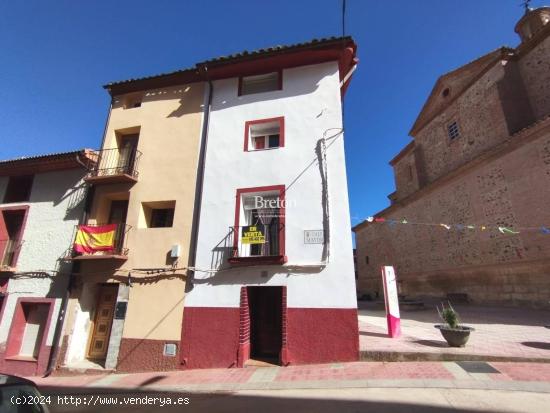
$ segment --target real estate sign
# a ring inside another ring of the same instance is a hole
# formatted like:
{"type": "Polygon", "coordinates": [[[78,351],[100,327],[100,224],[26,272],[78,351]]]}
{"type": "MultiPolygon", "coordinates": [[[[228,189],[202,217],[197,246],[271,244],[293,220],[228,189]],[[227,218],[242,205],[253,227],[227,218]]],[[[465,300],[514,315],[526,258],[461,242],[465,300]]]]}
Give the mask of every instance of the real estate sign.
{"type": "Polygon", "coordinates": [[[384,295],[388,329],[388,335],[393,338],[401,336],[400,321],[400,317],[398,297],[397,284],[395,272],[393,266],[384,266],[381,268],[384,290],[384,295]]]}
{"type": "Polygon", "coordinates": [[[241,243],[244,244],[265,244],[265,235],[262,228],[257,226],[242,226],[241,243]]]}

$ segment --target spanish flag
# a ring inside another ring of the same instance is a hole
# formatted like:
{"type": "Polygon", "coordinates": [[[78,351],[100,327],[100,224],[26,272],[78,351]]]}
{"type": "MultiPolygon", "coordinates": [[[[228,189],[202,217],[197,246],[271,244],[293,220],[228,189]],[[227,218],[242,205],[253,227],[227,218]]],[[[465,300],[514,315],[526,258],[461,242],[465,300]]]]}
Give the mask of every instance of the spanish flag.
{"type": "Polygon", "coordinates": [[[79,225],[74,244],[74,250],[79,253],[91,253],[99,251],[111,251],[114,249],[115,235],[117,224],[107,224],[109,225],[95,226],[79,225]]]}

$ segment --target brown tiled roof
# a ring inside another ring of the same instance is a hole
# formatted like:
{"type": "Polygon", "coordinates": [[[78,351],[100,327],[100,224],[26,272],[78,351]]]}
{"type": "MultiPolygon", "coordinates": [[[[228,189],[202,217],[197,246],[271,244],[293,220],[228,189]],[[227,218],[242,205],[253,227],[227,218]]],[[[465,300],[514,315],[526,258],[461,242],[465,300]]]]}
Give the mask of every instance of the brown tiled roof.
{"type": "Polygon", "coordinates": [[[90,153],[93,151],[89,149],[81,149],[73,151],[23,157],[0,161],[0,176],[7,176],[20,174],[45,172],[55,170],[71,169],[81,167],[83,162],[90,160],[90,153]]]}
{"type": "Polygon", "coordinates": [[[201,80],[200,74],[200,70],[206,67],[211,68],[239,62],[243,62],[276,55],[319,47],[324,47],[337,44],[343,42],[354,42],[351,36],[335,37],[317,39],[313,39],[307,42],[281,46],[281,45],[249,51],[246,50],[239,53],[218,57],[200,62],[191,67],[175,71],[144,77],[111,82],[102,87],[109,90],[122,87],[131,83],[139,82],[144,84],[144,88],[147,88],[152,81],[160,81],[161,86],[167,84],[174,83],[174,81],[189,82],[201,80]]]}

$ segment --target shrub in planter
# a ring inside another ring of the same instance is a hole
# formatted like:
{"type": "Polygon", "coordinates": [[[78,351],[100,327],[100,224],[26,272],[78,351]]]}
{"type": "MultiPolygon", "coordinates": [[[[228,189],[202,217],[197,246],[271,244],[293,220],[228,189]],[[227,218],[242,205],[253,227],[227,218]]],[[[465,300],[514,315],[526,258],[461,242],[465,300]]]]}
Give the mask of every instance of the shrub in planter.
{"type": "Polygon", "coordinates": [[[441,309],[437,307],[438,314],[445,324],[439,324],[435,325],[435,328],[439,329],[444,338],[451,347],[464,347],[469,339],[470,332],[475,330],[472,327],[461,325],[458,314],[449,302],[448,302],[446,306],[442,302],[441,309]]]}

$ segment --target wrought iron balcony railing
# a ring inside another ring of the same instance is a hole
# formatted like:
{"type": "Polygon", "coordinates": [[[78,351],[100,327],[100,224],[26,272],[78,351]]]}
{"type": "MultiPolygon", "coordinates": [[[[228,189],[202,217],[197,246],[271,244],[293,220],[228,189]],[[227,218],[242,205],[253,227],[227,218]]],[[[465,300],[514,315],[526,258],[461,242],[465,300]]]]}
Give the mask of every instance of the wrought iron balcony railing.
{"type": "Polygon", "coordinates": [[[131,228],[131,226],[124,224],[88,224],[84,225],[79,225],[75,226],[73,238],[73,243],[69,251],[68,259],[76,260],[97,259],[109,259],[126,260],[129,252],[128,248],[126,247],[127,235],[131,228]]]}
{"type": "Polygon", "coordinates": [[[257,262],[262,263],[282,263],[286,261],[284,250],[284,238],[285,234],[284,229],[284,224],[276,220],[269,224],[259,224],[247,226],[230,227],[232,251],[229,263],[257,262]]]}
{"type": "Polygon", "coordinates": [[[137,182],[139,173],[138,169],[139,163],[142,153],[134,147],[127,147],[120,149],[116,148],[110,149],[106,149],[95,151],[91,154],[87,164],[88,170],[88,174],[85,179],[95,183],[100,183],[137,182]]]}
{"type": "Polygon", "coordinates": [[[16,265],[17,256],[21,246],[22,242],[17,240],[11,239],[4,239],[0,241],[0,271],[12,270],[16,265]]]}

